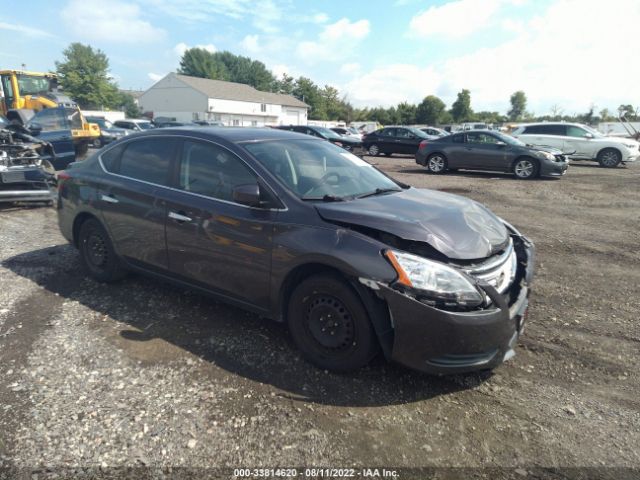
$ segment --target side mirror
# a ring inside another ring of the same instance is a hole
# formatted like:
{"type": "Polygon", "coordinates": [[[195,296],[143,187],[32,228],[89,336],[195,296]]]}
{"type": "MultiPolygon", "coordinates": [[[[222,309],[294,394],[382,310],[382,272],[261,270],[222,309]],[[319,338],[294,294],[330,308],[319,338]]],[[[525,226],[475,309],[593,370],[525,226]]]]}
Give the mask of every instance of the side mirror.
{"type": "Polygon", "coordinates": [[[239,185],[233,188],[232,195],[233,201],[240,204],[255,207],[261,206],[261,201],[260,188],[258,184],[251,184],[239,185]]]}
{"type": "Polygon", "coordinates": [[[31,134],[35,136],[39,135],[42,131],[43,129],[42,125],[36,122],[32,122],[34,123],[30,123],[28,128],[31,134]]]}
{"type": "Polygon", "coordinates": [[[586,133],[584,136],[584,138],[590,139],[594,138],[593,134],[589,133],[586,133]]]}

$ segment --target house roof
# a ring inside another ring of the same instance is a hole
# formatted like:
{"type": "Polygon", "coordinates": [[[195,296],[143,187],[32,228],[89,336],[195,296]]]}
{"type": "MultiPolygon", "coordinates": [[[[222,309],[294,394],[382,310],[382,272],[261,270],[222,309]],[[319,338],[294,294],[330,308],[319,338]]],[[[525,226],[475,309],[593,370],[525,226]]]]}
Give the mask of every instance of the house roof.
{"type": "Polygon", "coordinates": [[[306,108],[310,106],[291,95],[260,91],[249,85],[239,83],[195,77],[172,73],[177,78],[188,85],[211,98],[273,104],[306,108]]]}

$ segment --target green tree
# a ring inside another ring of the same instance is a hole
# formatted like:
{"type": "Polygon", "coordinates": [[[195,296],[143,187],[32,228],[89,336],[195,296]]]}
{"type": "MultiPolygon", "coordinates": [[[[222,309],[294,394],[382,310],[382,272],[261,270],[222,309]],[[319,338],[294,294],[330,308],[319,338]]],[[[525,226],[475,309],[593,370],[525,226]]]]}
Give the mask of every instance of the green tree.
{"type": "Polygon", "coordinates": [[[230,74],[225,64],[219,58],[215,57],[213,53],[201,48],[192,48],[185,51],[180,61],[180,66],[178,73],[190,76],[219,80],[230,81],[230,74]]]}
{"type": "Polygon", "coordinates": [[[625,105],[623,104],[618,107],[618,111],[619,115],[624,117],[628,120],[633,120],[635,117],[635,111],[632,105],[628,104],[625,105]]]}
{"type": "Polygon", "coordinates": [[[301,76],[296,81],[293,91],[293,95],[310,106],[309,113],[309,119],[319,120],[326,119],[327,116],[324,99],[319,88],[311,79],[301,76]]]}
{"type": "Polygon", "coordinates": [[[99,49],[94,50],[91,46],[75,42],[71,44],[63,51],[64,61],[55,63],[61,86],[70,97],[83,109],[104,109],[116,107],[118,101],[118,93],[116,85],[108,77],[109,63],[107,56],[99,49]]]}
{"type": "Polygon", "coordinates": [[[452,105],[450,112],[454,121],[457,122],[462,122],[467,121],[471,119],[473,115],[473,111],[471,107],[470,91],[467,89],[462,89],[457,95],[457,99],[452,105]]]}
{"type": "Polygon", "coordinates": [[[601,121],[606,122],[613,120],[613,118],[610,113],[609,109],[605,108],[600,111],[600,113],[601,121]]]}
{"type": "Polygon", "coordinates": [[[423,99],[423,101],[417,106],[416,113],[416,123],[422,124],[435,125],[439,124],[446,107],[445,103],[436,96],[430,95],[423,99]]]}
{"type": "Polygon", "coordinates": [[[396,107],[398,118],[398,123],[403,125],[407,125],[416,123],[416,106],[407,102],[402,102],[396,107]]]}
{"type": "Polygon", "coordinates": [[[142,116],[142,112],[137,105],[133,96],[127,93],[123,92],[118,92],[118,108],[125,112],[126,117],[131,118],[137,118],[142,116]]]}
{"type": "Polygon", "coordinates": [[[285,73],[283,73],[282,78],[274,80],[274,86],[273,91],[277,93],[288,94],[292,96],[295,85],[295,78],[285,73]]]}
{"type": "Polygon", "coordinates": [[[510,98],[511,108],[507,114],[509,120],[514,121],[520,120],[524,116],[526,112],[526,107],[527,101],[525,93],[522,91],[517,91],[512,94],[510,98]]]}

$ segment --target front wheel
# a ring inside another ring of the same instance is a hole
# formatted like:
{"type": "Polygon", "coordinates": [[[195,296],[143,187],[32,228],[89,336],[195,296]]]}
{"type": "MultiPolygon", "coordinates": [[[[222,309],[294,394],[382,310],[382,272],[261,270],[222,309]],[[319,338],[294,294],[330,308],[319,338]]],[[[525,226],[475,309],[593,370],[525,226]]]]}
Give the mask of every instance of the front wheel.
{"type": "Polygon", "coordinates": [[[123,277],[126,273],[117,257],[111,241],[108,234],[103,226],[95,219],[88,219],[81,225],[78,242],[82,264],[91,277],[100,282],[106,283],[116,281],[123,277]]]}
{"type": "Polygon", "coordinates": [[[447,169],[447,161],[443,154],[432,154],[428,159],[427,164],[427,168],[430,173],[439,174],[444,173],[447,169]]]}
{"type": "Polygon", "coordinates": [[[617,166],[621,161],[621,157],[620,152],[616,150],[611,148],[607,148],[598,153],[597,159],[600,166],[606,168],[613,168],[617,166]]]}
{"type": "Polygon", "coordinates": [[[288,325],[294,342],[308,361],[320,368],[335,371],[349,371],[363,367],[373,359],[379,350],[379,344],[372,326],[362,302],[350,286],[338,276],[327,274],[321,274],[308,277],[296,288],[291,296],[288,307],[288,325]]]}
{"type": "Polygon", "coordinates": [[[538,174],[539,169],[538,165],[536,161],[530,158],[523,158],[516,160],[513,166],[513,172],[516,178],[521,179],[530,179],[536,177],[538,174]]]}
{"type": "Polygon", "coordinates": [[[377,144],[373,144],[368,147],[368,154],[371,156],[376,156],[380,154],[380,150],[377,144]]]}

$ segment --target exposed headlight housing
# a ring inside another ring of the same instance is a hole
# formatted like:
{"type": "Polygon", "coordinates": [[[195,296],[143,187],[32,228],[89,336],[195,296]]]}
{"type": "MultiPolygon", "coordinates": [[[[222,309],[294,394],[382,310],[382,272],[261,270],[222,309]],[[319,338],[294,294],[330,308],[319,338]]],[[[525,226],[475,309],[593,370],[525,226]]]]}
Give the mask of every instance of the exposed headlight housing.
{"type": "Polygon", "coordinates": [[[404,286],[415,290],[427,298],[436,302],[443,302],[447,304],[454,303],[461,306],[475,307],[483,303],[484,296],[472,282],[470,278],[458,270],[438,262],[426,259],[409,253],[387,250],[384,254],[398,274],[397,283],[404,286]]]}
{"type": "Polygon", "coordinates": [[[541,152],[545,158],[552,161],[556,160],[556,157],[552,154],[548,152],[543,151],[541,152]]]}

